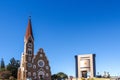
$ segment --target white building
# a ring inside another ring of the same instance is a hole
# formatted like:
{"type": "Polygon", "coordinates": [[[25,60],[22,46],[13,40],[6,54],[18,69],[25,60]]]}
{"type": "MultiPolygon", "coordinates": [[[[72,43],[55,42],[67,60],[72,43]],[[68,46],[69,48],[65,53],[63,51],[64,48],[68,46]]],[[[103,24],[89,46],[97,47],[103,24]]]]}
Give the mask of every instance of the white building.
{"type": "Polygon", "coordinates": [[[96,73],[95,59],[95,54],[86,54],[84,55],[77,55],[75,56],[76,70],[76,78],[78,78],[85,77],[83,78],[91,77],[95,77],[96,73]]]}

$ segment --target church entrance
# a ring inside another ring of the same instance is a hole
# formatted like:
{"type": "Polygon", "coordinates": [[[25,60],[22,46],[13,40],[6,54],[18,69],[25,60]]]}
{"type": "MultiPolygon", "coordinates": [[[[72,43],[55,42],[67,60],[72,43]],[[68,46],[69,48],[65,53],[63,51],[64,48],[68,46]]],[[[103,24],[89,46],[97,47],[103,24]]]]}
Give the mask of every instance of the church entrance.
{"type": "Polygon", "coordinates": [[[44,72],[42,71],[41,70],[38,74],[38,76],[39,80],[43,80],[44,78],[44,72]]]}
{"type": "Polygon", "coordinates": [[[40,75],[39,78],[39,80],[43,80],[43,75],[40,75]]]}

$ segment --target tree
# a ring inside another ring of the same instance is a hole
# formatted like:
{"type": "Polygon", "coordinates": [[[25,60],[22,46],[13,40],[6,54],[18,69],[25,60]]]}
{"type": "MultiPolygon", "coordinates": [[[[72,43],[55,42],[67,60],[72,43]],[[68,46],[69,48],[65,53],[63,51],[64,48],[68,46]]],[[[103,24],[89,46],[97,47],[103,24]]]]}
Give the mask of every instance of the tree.
{"type": "Polygon", "coordinates": [[[0,70],[3,71],[5,70],[5,64],[3,58],[1,59],[0,70]]]}
{"type": "Polygon", "coordinates": [[[67,79],[68,77],[65,73],[61,72],[60,71],[57,75],[58,78],[61,79],[67,79]]]}
{"type": "Polygon", "coordinates": [[[64,80],[68,78],[68,77],[65,73],[61,72],[60,72],[56,74],[54,74],[51,76],[52,80],[57,80],[55,79],[59,80],[64,79],[64,80]]]}
{"type": "Polygon", "coordinates": [[[110,78],[110,74],[111,73],[107,72],[107,78],[110,78]]]}
{"type": "Polygon", "coordinates": [[[7,70],[11,72],[11,76],[15,77],[16,79],[17,77],[17,75],[18,69],[20,65],[20,61],[19,60],[15,60],[14,56],[13,58],[10,59],[10,62],[7,66],[7,70]]]}
{"type": "Polygon", "coordinates": [[[51,76],[52,80],[56,80],[58,78],[57,75],[58,74],[54,74],[51,76]]]}

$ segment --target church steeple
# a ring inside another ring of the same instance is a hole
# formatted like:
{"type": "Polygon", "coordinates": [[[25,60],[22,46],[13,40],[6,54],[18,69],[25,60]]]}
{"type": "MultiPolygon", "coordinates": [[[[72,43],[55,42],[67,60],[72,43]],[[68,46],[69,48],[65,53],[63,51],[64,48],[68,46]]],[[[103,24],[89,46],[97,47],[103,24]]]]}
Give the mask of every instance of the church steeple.
{"type": "Polygon", "coordinates": [[[29,17],[28,24],[26,32],[25,38],[27,41],[30,36],[34,39],[32,30],[31,17],[30,15],[29,17]]]}
{"type": "Polygon", "coordinates": [[[31,17],[29,15],[28,25],[27,26],[26,33],[24,39],[24,53],[26,53],[31,52],[33,55],[34,51],[34,39],[32,30],[31,17]]]}

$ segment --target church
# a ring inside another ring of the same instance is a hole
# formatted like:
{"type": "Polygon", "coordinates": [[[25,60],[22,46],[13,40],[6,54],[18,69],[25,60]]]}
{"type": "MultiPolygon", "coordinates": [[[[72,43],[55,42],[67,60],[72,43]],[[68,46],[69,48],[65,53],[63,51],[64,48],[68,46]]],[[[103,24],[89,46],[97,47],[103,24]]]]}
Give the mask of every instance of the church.
{"type": "Polygon", "coordinates": [[[24,37],[24,52],[22,53],[20,66],[18,70],[18,74],[16,75],[18,75],[17,80],[51,80],[51,72],[48,59],[47,58],[43,49],[41,48],[39,49],[36,55],[34,55],[34,38],[32,30],[31,18],[29,18],[28,23],[28,24],[25,36],[24,37]]]}

